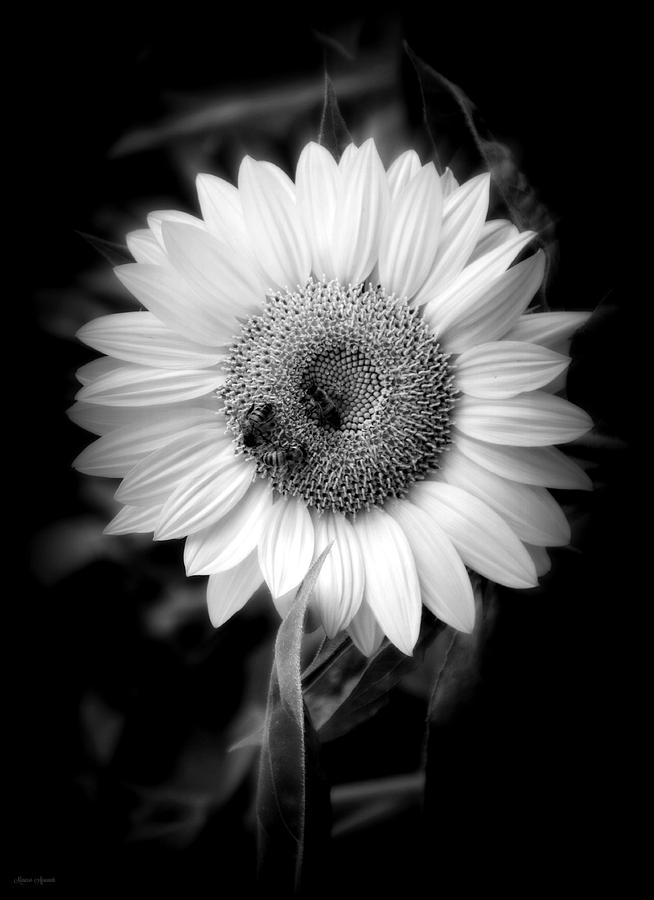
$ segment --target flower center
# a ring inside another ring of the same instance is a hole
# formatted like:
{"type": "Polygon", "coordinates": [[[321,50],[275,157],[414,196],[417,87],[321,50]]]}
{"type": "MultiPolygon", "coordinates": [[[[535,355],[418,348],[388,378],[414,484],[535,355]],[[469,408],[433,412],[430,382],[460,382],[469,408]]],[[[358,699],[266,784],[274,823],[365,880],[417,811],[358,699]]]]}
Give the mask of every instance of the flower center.
{"type": "Polygon", "coordinates": [[[419,313],[405,302],[387,296],[382,288],[344,287],[335,281],[327,283],[310,280],[302,291],[281,291],[268,297],[262,313],[248,319],[232,346],[226,364],[227,377],[222,391],[229,428],[234,432],[237,448],[256,461],[258,474],[270,478],[279,494],[301,496],[309,506],[351,514],[383,503],[388,496],[403,497],[412,483],[438,467],[440,454],[448,448],[455,389],[447,358],[419,313]]]}

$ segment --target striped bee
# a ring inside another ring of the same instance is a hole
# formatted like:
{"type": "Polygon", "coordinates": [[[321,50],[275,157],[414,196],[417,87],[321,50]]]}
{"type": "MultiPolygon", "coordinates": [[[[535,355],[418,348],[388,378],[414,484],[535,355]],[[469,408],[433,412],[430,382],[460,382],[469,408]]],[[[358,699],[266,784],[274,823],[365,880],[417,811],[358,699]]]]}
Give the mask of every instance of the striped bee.
{"type": "Polygon", "coordinates": [[[286,450],[273,448],[263,453],[261,460],[265,466],[273,469],[282,470],[295,463],[300,462],[305,458],[306,454],[303,448],[299,447],[295,447],[286,450]]]}
{"type": "Polygon", "coordinates": [[[340,414],[337,405],[327,392],[314,383],[311,383],[307,389],[307,393],[312,402],[313,408],[317,411],[320,425],[322,426],[327,425],[334,429],[340,428],[341,423],[340,414]]]}
{"type": "Polygon", "coordinates": [[[265,443],[274,424],[274,408],[269,402],[258,407],[253,403],[245,414],[244,418],[241,424],[243,442],[245,446],[251,448],[265,443]]]}

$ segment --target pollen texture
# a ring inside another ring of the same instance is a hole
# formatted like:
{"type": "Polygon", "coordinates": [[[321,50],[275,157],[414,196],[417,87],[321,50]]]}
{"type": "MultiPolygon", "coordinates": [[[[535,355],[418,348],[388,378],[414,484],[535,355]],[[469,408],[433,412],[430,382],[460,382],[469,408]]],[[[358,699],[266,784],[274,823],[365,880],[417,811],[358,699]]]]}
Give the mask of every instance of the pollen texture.
{"type": "Polygon", "coordinates": [[[256,461],[259,475],[270,478],[278,494],[300,496],[311,507],[350,514],[382,504],[388,496],[403,497],[412,483],[438,467],[441,454],[448,448],[455,387],[446,354],[441,352],[436,338],[417,311],[405,302],[386,295],[382,287],[344,287],[335,281],[327,283],[310,280],[302,290],[270,294],[261,313],[246,320],[225,361],[226,381],[221,390],[229,426],[238,449],[256,461]]]}

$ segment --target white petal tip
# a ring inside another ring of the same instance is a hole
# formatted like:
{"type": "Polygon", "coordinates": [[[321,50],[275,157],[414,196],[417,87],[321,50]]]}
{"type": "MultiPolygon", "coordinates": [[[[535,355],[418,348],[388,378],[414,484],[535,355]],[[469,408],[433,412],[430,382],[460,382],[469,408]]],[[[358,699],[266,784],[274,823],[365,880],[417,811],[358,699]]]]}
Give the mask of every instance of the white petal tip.
{"type": "Polygon", "coordinates": [[[587,491],[591,491],[594,490],[594,485],[592,480],[589,475],[585,472],[580,472],[578,482],[574,485],[572,489],[587,491]]]}
{"type": "Polygon", "coordinates": [[[467,634],[471,634],[474,630],[476,618],[474,607],[473,608],[470,615],[464,613],[463,617],[450,618],[446,623],[460,632],[467,634]]]}
{"type": "Polygon", "coordinates": [[[89,326],[93,323],[87,323],[80,327],[75,333],[74,337],[79,341],[83,343],[86,343],[85,337],[87,336],[89,331],[89,326]]]}
{"type": "Polygon", "coordinates": [[[413,656],[416,644],[418,640],[419,634],[409,636],[404,634],[396,634],[393,636],[386,634],[389,640],[400,652],[409,657],[413,656]]]}

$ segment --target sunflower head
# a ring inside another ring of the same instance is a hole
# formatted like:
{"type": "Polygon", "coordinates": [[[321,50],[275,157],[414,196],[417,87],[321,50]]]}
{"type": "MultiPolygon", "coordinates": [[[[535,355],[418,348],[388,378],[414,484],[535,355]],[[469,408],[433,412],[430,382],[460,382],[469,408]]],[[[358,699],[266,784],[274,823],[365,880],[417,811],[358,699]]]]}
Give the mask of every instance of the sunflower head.
{"type": "Polygon", "coordinates": [[[577,438],[593,425],[587,415],[558,394],[568,362],[567,341],[586,316],[573,313],[533,313],[528,310],[545,274],[543,253],[528,251],[534,235],[503,220],[487,220],[490,176],[482,174],[462,184],[407,150],[385,170],[372,140],[348,147],[338,163],[325,148],[310,142],[300,154],[294,182],[275,165],[244,158],[236,186],[208,174],[197,177],[201,218],[173,210],[152,213],[147,228],[127,236],[136,263],[117,268],[117,276],[146,309],[103,317],[82,328],[78,337],[106,355],[79,370],[81,389],[70,417],[101,437],[75,460],[80,471],[123,479],[116,496],[124,506],[106,530],[154,532],[155,539],[186,537],[185,561],[188,574],[208,574],[209,613],[216,626],[238,611],[264,581],[282,613],[318,553],[331,545],[311,600],[329,636],[346,628],[361,651],[371,653],[385,636],[405,653],[411,653],[418,636],[422,604],[454,628],[471,631],[475,614],[469,571],[514,588],[532,588],[549,565],[546,548],[569,542],[569,524],[547,488],[587,488],[591,484],[582,470],[555,446],[577,438]]]}

